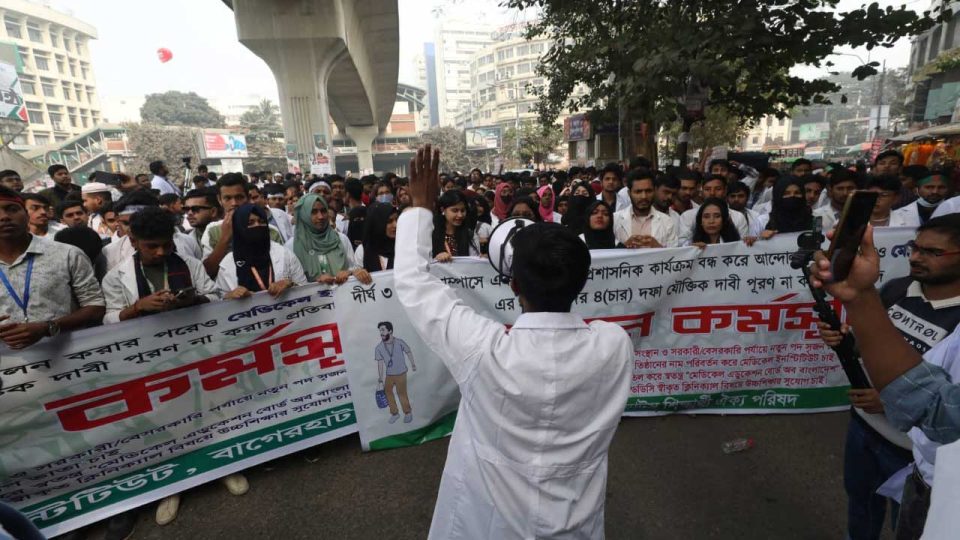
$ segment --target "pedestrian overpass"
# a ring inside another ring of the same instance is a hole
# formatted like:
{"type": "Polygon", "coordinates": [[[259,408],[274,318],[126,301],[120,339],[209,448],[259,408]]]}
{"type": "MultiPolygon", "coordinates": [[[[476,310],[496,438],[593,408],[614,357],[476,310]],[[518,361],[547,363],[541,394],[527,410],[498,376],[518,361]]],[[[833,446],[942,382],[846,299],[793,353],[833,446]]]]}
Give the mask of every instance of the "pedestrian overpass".
{"type": "Polygon", "coordinates": [[[286,143],[296,144],[301,164],[307,167],[314,153],[315,142],[330,160],[334,159],[328,118],[332,119],[340,130],[357,143],[359,169],[373,169],[372,148],[375,140],[389,122],[397,91],[399,36],[397,0],[223,0],[234,12],[239,41],[267,63],[277,80],[286,143]]]}

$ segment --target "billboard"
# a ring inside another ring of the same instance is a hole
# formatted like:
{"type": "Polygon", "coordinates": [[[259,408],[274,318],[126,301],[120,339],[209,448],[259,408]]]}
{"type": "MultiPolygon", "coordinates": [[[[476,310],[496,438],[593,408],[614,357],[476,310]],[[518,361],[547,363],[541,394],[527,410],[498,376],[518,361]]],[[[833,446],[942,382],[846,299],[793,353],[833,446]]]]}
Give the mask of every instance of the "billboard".
{"type": "Polygon", "coordinates": [[[465,128],[466,146],[466,150],[470,151],[475,150],[498,150],[501,148],[502,136],[502,128],[498,126],[489,126],[485,127],[465,128]]]}
{"type": "Polygon", "coordinates": [[[27,112],[24,103],[20,80],[15,66],[8,63],[0,63],[0,118],[20,122],[28,122],[27,112]]]}
{"type": "Polygon", "coordinates": [[[827,122],[820,122],[816,123],[810,123],[799,125],[799,141],[814,141],[824,139],[828,137],[830,130],[830,124],[827,122]]]}
{"type": "Polygon", "coordinates": [[[564,119],[564,141],[578,141],[591,139],[592,135],[591,124],[589,118],[584,114],[577,114],[564,119]]]}
{"type": "Polygon", "coordinates": [[[203,131],[203,146],[205,158],[247,158],[248,154],[246,140],[243,134],[203,131]]]}

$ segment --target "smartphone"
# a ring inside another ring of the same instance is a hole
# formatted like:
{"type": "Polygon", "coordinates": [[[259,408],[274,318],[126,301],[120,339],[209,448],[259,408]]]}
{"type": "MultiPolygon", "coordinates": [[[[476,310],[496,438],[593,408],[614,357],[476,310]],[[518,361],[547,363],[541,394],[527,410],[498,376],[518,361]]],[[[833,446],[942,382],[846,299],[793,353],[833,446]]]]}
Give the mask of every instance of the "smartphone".
{"type": "Polygon", "coordinates": [[[182,300],[182,299],[194,296],[196,291],[194,287],[186,287],[188,288],[181,289],[176,292],[175,297],[176,300],[182,300]]]}
{"type": "Polygon", "coordinates": [[[854,260],[859,250],[860,245],[878,198],[878,192],[858,190],[849,195],[846,202],[827,254],[830,261],[833,280],[837,282],[845,280],[849,274],[854,260]]]}

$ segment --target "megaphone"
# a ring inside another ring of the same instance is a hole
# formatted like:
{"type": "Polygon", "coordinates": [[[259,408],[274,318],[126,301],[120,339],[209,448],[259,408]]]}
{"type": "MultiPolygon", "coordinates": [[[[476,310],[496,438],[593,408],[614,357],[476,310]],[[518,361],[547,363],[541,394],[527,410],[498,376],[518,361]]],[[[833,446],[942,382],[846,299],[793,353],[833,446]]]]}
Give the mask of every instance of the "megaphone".
{"type": "Polygon", "coordinates": [[[495,270],[500,275],[507,278],[512,278],[513,247],[512,242],[515,236],[524,228],[532,225],[536,222],[525,218],[513,217],[500,222],[491,234],[488,246],[488,259],[495,270]]]}

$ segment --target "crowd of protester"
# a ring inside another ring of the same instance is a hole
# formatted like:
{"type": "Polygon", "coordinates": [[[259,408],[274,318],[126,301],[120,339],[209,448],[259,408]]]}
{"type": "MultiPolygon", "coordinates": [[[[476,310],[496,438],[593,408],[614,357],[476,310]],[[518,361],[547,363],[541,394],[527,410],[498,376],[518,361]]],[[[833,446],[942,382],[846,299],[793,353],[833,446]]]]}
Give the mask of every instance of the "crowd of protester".
{"type": "MultiPolygon", "coordinates": [[[[82,186],[74,184],[68,168],[56,164],[48,169],[52,187],[27,194],[17,171],[0,171],[0,267],[6,294],[0,295],[0,339],[10,348],[23,348],[64,331],[127,320],[200,304],[246,297],[263,290],[276,297],[288,288],[309,283],[342,284],[352,277],[369,284],[372,272],[393,269],[398,216],[411,201],[407,180],[392,173],[360,177],[226,173],[220,176],[202,169],[188,182],[176,182],[163,162],[153,162],[149,174],[96,176],[82,186]]],[[[656,171],[644,157],[603,167],[572,167],[568,170],[498,174],[480,171],[441,174],[442,192],[435,208],[432,256],[438,262],[485,255],[493,227],[511,217],[559,223],[573,231],[591,249],[651,249],[742,242],[750,246],[779,234],[809,230],[817,220],[826,231],[835,226],[848,193],[859,188],[880,194],[870,222],[875,227],[920,227],[911,249],[911,277],[893,281],[883,293],[886,308],[904,310],[945,330],[940,340],[960,323],[960,265],[950,257],[960,252],[959,198],[951,199],[956,185],[951,172],[904,165],[900,153],[881,152],[869,168],[796,160],[786,170],[760,169],[725,160],[714,160],[701,170],[671,167],[656,171]]],[[[854,393],[845,469],[851,538],[875,538],[879,536],[887,500],[875,492],[889,475],[916,459],[924,483],[933,484],[929,445],[910,456],[911,441],[882,418],[883,407],[875,390],[854,393]]],[[[132,511],[111,519],[107,538],[127,538],[136,518],[132,511]]],[[[164,498],[156,512],[161,525],[175,520],[181,497],[164,498]]],[[[223,479],[231,494],[244,494],[249,485],[241,473],[223,479]]],[[[921,354],[936,345],[936,339],[913,340],[921,354]]],[[[824,329],[827,342],[837,336],[824,329]]]]}

